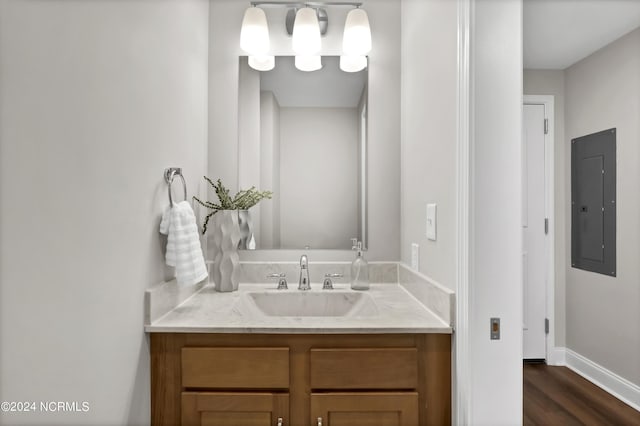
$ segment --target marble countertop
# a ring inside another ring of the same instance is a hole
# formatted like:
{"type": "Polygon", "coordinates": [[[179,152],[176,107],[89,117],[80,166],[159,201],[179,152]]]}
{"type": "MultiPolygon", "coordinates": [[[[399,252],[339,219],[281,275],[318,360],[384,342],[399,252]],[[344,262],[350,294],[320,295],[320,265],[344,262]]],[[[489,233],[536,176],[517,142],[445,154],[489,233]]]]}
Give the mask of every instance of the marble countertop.
{"type": "MultiPolygon", "coordinates": [[[[301,292],[295,288],[284,290],[276,290],[274,284],[240,284],[240,288],[237,292],[225,293],[217,293],[212,286],[206,286],[164,315],[145,325],[145,332],[221,333],[318,334],[377,334],[400,333],[452,333],[452,327],[421,303],[399,283],[391,284],[371,284],[370,290],[364,292],[374,301],[378,314],[365,316],[267,316],[253,309],[247,309],[245,301],[248,292],[272,292],[277,295],[283,292],[301,292]]],[[[347,293],[352,292],[347,284],[334,284],[335,290],[323,290],[317,286],[305,294],[333,291],[347,293]]]]}

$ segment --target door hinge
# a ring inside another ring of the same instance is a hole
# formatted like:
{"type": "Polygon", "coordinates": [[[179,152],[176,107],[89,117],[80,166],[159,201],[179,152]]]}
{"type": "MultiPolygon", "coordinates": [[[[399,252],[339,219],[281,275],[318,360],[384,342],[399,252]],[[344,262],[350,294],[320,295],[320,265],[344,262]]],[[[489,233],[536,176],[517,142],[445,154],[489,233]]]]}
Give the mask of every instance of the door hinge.
{"type": "Polygon", "coordinates": [[[544,220],[544,230],[546,236],[549,232],[549,220],[550,219],[546,218],[544,220]]]}
{"type": "Polygon", "coordinates": [[[549,334],[549,319],[547,318],[545,318],[545,334],[549,334]]]}
{"type": "Polygon", "coordinates": [[[546,117],[544,120],[544,134],[548,134],[549,129],[548,128],[548,120],[546,117]]]}

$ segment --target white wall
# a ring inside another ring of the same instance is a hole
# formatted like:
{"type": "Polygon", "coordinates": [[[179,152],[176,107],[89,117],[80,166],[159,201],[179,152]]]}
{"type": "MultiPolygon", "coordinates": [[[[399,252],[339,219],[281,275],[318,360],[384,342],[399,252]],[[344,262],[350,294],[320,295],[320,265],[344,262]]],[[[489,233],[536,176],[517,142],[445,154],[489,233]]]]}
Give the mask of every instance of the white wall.
{"type": "Polygon", "coordinates": [[[401,187],[402,213],[402,261],[411,266],[411,243],[418,243],[420,247],[419,271],[450,288],[455,288],[456,200],[456,148],[457,32],[457,3],[449,0],[402,0],[402,18],[401,22],[402,42],[402,157],[401,167],[402,181],[401,187]],[[426,203],[437,203],[437,242],[426,239],[426,203]]]}
{"type": "Polygon", "coordinates": [[[282,108],[280,110],[280,158],[281,170],[280,197],[281,221],[286,225],[281,227],[281,245],[288,248],[319,247],[351,247],[350,238],[358,236],[357,223],[357,167],[358,137],[358,108],[282,108]],[[316,123],[331,123],[331,126],[320,126],[316,123]]]}
{"type": "Polygon", "coordinates": [[[529,95],[554,95],[554,174],[555,178],[554,195],[555,236],[554,247],[555,254],[554,258],[555,272],[554,313],[555,325],[554,323],[555,347],[564,347],[566,342],[565,337],[566,322],[565,317],[565,288],[568,250],[570,250],[569,234],[565,232],[570,223],[570,212],[567,208],[567,195],[570,191],[568,184],[569,176],[566,172],[566,163],[570,157],[570,141],[564,137],[565,105],[565,74],[563,70],[524,70],[523,78],[524,94],[529,95]]]}
{"type": "MultiPolygon", "coordinates": [[[[209,0],[209,86],[208,135],[209,139],[207,176],[213,179],[220,178],[230,191],[234,192],[238,190],[238,96],[239,62],[238,58],[242,53],[239,47],[239,30],[247,3],[234,0],[209,0]]],[[[209,189],[209,199],[216,199],[213,191],[209,189]]]]}
{"type": "MultiPolygon", "coordinates": [[[[271,186],[265,186],[261,184],[262,166],[261,126],[260,75],[250,67],[246,61],[240,61],[238,80],[242,82],[239,86],[238,94],[239,102],[244,107],[238,110],[238,139],[237,143],[238,157],[242,159],[237,165],[238,183],[238,188],[248,189],[254,186],[260,190],[267,189],[271,190],[271,186]]],[[[262,205],[251,208],[250,215],[254,236],[260,236],[262,227],[262,205]]],[[[235,195],[235,190],[230,193],[235,195]]]]}
{"type": "Polygon", "coordinates": [[[268,188],[273,191],[272,199],[263,200],[256,207],[260,209],[261,219],[261,231],[258,238],[258,243],[261,248],[268,249],[275,247],[280,247],[281,242],[280,237],[281,223],[280,210],[280,108],[277,100],[272,92],[260,92],[260,141],[261,145],[260,188],[268,188]]]}
{"type": "Polygon", "coordinates": [[[358,149],[357,154],[359,161],[357,161],[357,183],[358,193],[357,224],[358,234],[361,238],[362,246],[366,248],[368,245],[368,232],[366,224],[366,218],[368,214],[366,200],[366,195],[368,191],[367,184],[367,169],[366,152],[368,129],[367,90],[366,85],[361,94],[360,100],[357,107],[358,121],[358,149]]]}
{"type": "Polygon", "coordinates": [[[400,254],[400,124],[400,75],[401,63],[400,40],[400,0],[364,0],[364,6],[368,12],[372,33],[373,47],[369,57],[368,102],[368,207],[367,211],[368,229],[368,252],[365,257],[369,260],[400,260],[400,254]]]}
{"type": "Polygon", "coordinates": [[[239,101],[243,108],[238,111],[238,155],[244,160],[238,163],[238,180],[240,188],[246,189],[260,182],[261,143],[260,142],[260,125],[255,123],[260,123],[261,115],[260,108],[261,104],[260,97],[260,81],[259,74],[253,71],[246,62],[242,61],[239,65],[239,80],[242,81],[241,89],[238,93],[239,97],[239,101]]]}
{"type": "Polygon", "coordinates": [[[478,0],[472,2],[471,51],[471,144],[470,257],[468,319],[469,350],[467,386],[470,390],[469,425],[512,425],[522,423],[522,264],[521,194],[522,28],[522,1],[478,0]],[[490,317],[501,318],[501,340],[490,340],[490,317]]]}
{"type": "Polygon", "coordinates": [[[89,401],[89,412],[0,414],[0,424],[63,424],[68,425],[149,424],[149,346],[143,330],[143,297],[145,288],[170,276],[163,264],[162,242],[157,231],[161,213],[168,203],[163,171],[168,166],[183,166],[190,196],[197,191],[206,166],[208,2],[204,1],[56,1],[0,1],[0,401],[89,401]]]}
{"type": "MultiPolygon", "coordinates": [[[[617,277],[612,277],[576,269],[570,267],[570,250],[567,251],[566,326],[566,342],[568,348],[640,386],[640,264],[637,257],[640,252],[640,201],[638,190],[640,179],[640,120],[640,28],[581,61],[566,70],[566,136],[567,140],[610,128],[617,127],[617,277]]],[[[570,194],[570,156],[568,150],[565,161],[566,191],[570,194]]],[[[568,225],[566,237],[569,242],[570,229],[568,225]]]]}
{"type": "MultiPolygon", "coordinates": [[[[364,7],[367,11],[372,29],[373,48],[369,56],[369,138],[368,142],[369,182],[368,200],[369,250],[366,256],[370,260],[398,260],[400,256],[400,17],[400,0],[363,0],[364,7]]],[[[209,92],[210,96],[209,117],[209,176],[213,178],[221,177],[231,190],[237,190],[238,184],[238,57],[244,54],[239,47],[239,34],[244,10],[250,5],[236,0],[212,0],[210,7],[209,92]]],[[[272,52],[277,55],[292,55],[289,40],[284,29],[285,11],[279,7],[266,9],[270,29],[272,52]]],[[[323,40],[322,55],[339,55],[344,21],[349,8],[333,7],[328,9],[330,23],[327,35],[323,40]]],[[[243,259],[272,259],[289,260],[299,258],[299,251],[283,251],[273,252],[242,253],[243,259]]],[[[310,252],[311,261],[327,256],[334,260],[353,259],[351,251],[310,252]]]]}

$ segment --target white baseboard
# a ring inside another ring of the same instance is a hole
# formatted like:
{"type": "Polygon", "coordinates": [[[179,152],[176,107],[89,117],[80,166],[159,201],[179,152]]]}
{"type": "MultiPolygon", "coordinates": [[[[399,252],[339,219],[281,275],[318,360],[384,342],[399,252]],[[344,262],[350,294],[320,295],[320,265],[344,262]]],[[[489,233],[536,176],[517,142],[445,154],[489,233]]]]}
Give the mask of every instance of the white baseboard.
{"type": "Polygon", "coordinates": [[[556,366],[566,366],[566,349],[563,347],[554,347],[549,349],[548,356],[546,361],[547,365],[556,366]]]}
{"type": "MultiPolygon", "coordinates": [[[[566,362],[566,366],[575,372],[617,398],[639,411],[640,411],[640,386],[633,383],[575,352],[567,348],[553,348],[557,351],[562,350],[566,362]]],[[[560,364],[551,364],[555,366],[560,364]]]]}

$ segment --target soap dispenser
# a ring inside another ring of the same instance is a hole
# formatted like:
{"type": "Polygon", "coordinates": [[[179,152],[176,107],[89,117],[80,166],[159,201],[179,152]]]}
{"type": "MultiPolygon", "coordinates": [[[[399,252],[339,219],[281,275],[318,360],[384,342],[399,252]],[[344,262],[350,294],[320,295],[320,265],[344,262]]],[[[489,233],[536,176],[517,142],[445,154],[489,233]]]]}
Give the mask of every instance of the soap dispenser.
{"type": "Polygon", "coordinates": [[[357,255],[351,266],[351,289],[356,290],[368,290],[370,286],[368,264],[366,260],[364,259],[362,251],[362,242],[354,238],[352,240],[353,245],[351,250],[357,250],[357,255]]]}

